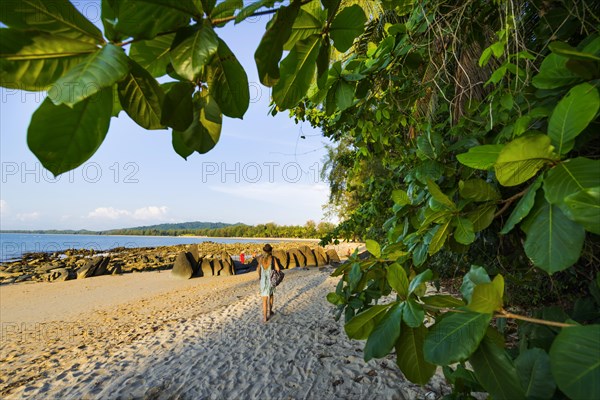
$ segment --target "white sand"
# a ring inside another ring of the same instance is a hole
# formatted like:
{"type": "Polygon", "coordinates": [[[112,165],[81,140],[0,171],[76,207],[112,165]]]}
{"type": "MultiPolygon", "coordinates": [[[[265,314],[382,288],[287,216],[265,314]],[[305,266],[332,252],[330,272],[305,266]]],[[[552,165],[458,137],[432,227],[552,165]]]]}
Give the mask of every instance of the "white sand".
{"type": "Polygon", "coordinates": [[[254,273],[236,276],[176,280],[168,271],[100,277],[77,281],[9,285],[0,288],[0,321],[2,325],[0,359],[0,398],[55,398],[80,399],[84,398],[221,399],[255,398],[292,399],[338,398],[351,399],[433,399],[441,397],[443,379],[437,375],[425,389],[406,382],[395,365],[393,356],[365,363],[362,358],[363,342],[349,340],[343,331],[343,323],[334,321],[325,296],[336,287],[337,279],[315,269],[307,270],[286,270],[286,277],[275,296],[275,315],[268,324],[262,323],[257,277],[254,273]]]}

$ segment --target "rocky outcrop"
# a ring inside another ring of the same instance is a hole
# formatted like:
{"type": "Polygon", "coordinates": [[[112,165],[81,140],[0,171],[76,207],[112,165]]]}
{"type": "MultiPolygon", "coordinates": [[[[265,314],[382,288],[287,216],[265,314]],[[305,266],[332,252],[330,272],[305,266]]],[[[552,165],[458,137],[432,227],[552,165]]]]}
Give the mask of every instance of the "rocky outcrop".
{"type": "Polygon", "coordinates": [[[200,268],[201,272],[200,276],[206,276],[204,277],[212,276],[214,275],[213,270],[212,264],[212,260],[208,258],[202,258],[200,265],[200,268]]]}
{"type": "Polygon", "coordinates": [[[322,247],[317,247],[314,249],[314,253],[316,260],[317,266],[324,266],[328,264],[328,260],[327,255],[322,247]]]}
{"type": "Polygon", "coordinates": [[[85,265],[78,269],[76,273],[78,279],[84,279],[90,277],[95,276],[96,269],[103,263],[104,257],[99,256],[87,261],[85,265]]]}
{"type": "Polygon", "coordinates": [[[178,253],[172,270],[172,274],[178,277],[185,279],[189,279],[195,275],[197,266],[193,256],[190,252],[183,252],[178,253]]]}
{"type": "Polygon", "coordinates": [[[328,249],[326,252],[328,258],[328,262],[331,264],[332,263],[340,263],[341,261],[338,254],[335,249],[328,249]]]}
{"type": "Polygon", "coordinates": [[[311,248],[307,246],[300,246],[299,250],[304,256],[306,260],[304,265],[303,266],[311,267],[312,266],[317,266],[317,261],[315,256],[311,248]]]}
{"type": "Polygon", "coordinates": [[[288,258],[288,253],[283,250],[277,249],[273,251],[273,255],[277,261],[281,269],[287,269],[289,264],[288,265],[289,256],[288,258]]]}

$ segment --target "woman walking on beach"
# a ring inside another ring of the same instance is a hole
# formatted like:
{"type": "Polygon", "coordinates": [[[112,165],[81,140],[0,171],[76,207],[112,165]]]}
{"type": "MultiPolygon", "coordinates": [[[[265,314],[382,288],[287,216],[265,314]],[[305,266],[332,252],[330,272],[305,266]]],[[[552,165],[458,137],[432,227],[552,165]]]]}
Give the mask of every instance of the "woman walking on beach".
{"type": "Polygon", "coordinates": [[[280,271],[279,266],[272,255],[272,247],[270,244],[266,244],[263,248],[264,254],[260,259],[258,269],[257,267],[260,283],[260,294],[262,298],[262,303],[264,322],[267,322],[270,317],[273,313],[273,307],[275,287],[271,283],[271,272],[274,268],[278,271],[280,271]]]}

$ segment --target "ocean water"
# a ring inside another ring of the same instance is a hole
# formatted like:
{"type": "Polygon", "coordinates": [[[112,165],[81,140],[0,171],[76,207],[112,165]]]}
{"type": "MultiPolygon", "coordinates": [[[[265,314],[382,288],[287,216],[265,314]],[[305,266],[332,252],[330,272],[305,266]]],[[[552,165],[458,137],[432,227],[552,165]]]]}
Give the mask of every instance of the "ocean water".
{"type": "MultiPolygon", "coordinates": [[[[34,252],[56,252],[71,249],[93,249],[97,251],[103,251],[119,247],[150,247],[198,243],[210,241],[218,243],[261,243],[270,241],[265,239],[212,238],[198,237],[148,236],[89,235],[49,234],[34,234],[0,233],[0,262],[18,259],[25,253],[34,252]]],[[[276,239],[271,242],[281,241],[276,239]]]]}

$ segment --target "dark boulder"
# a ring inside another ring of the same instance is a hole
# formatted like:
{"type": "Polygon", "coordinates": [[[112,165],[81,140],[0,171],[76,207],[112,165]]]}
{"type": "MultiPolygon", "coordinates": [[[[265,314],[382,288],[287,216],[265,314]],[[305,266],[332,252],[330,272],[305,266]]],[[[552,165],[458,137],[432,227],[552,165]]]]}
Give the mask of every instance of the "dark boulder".
{"type": "Polygon", "coordinates": [[[331,263],[340,263],[341,261],[338,254],[335,249],[328,249],[326,253],[328,257],[328,262],[331,263]]]}
{"type": "Polygon", "coordinates": [[[317,261],[315,256],[311,248],[307,246],[300,246],[299,250],[304,256],[306,258],[306,262],[305,266],[317,266],[317,261]]]}
{"type": "Polygon", "coordinates": [[[105,275],[109,274],[108,270],[108,266],[110,261],[110,257],[104,257],[100,263],[95,270],[93,276],[98,276],[105,275]]]}
{"type": "Polygon", "coordinates": [[[100,265],[105,257],[98,256],[91,259],[86,262],[83,266],[78,269],[76,273],[77,275],[77,279],[82,279],[94,276],[96,270],[100,265]]]}
{"type": "Polygon", "coordinates": [[[200,275],[205,277],[212,276],[214,275],[213,270],[211,259],[207,258],[202,258],[200,264],[200,271],[201,271],[200,275]]]}
{"type": "Polygon", "coordinates": [[[273,251],[273,255],[278,263],[280,268],[283,269],[287,269],[288,267],[288,253],[282,250],[277,249],[273,251]]]}
{"type": "Polygon", "coordinates": [[[328,264],[328,260],[327,255],[322,247],[316,247],[318,248],[314,249],[314,253],[316,258],[317,266],[324,266],[328,264]]]}
{"type": "Polygon", "coordinates": [[[172,270],[172,274],[178,277],[185,279],[190,279],[194,274],[194,267],[190,261],[194,259],[189,253],[181,251],[183,252],[178,253],[172,270]]]}

